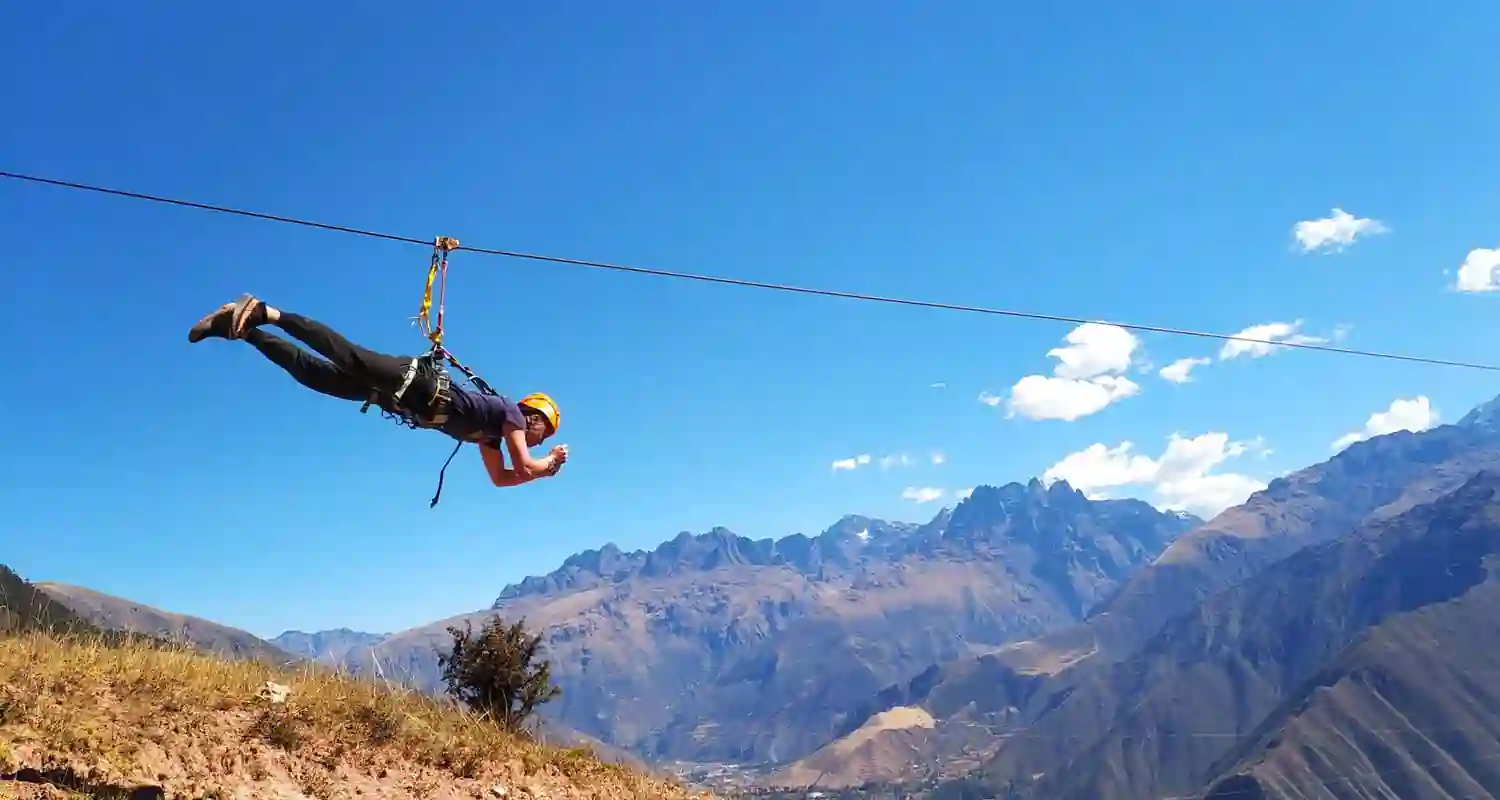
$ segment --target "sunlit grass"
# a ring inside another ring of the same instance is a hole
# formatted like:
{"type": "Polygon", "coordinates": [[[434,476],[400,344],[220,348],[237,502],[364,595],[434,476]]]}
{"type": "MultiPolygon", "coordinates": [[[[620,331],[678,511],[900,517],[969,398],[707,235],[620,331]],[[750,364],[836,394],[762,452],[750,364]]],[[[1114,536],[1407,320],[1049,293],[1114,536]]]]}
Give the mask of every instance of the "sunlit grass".
{"type": "Polygon", "coordinates": [[[425,794],[446,782],[469,786],[480,797],[482,781],[538,779],[552,785],[570,785],[578,797],[686,798],[681,789],[596,759],[590,751],[555,747],[504,730],[484,718],[424,694],[310,665],[284,669],[258,662],[221,660],[186,648],[140,644],[110,645],[92,636],[27,634],[0,638],[0,775],[22,768],[65,769],[88,785],[172,784],[166,796],[214,796],[249,781],[291,780],[312,796],[380,796],[387,782],[404,781],[400,796],[425,794]],[[268,681],[291,688],[286,701],[278,704],[262,696],[268,681]],[[376,789],[346,794],[338,784],[358,778],[376,789]]]}

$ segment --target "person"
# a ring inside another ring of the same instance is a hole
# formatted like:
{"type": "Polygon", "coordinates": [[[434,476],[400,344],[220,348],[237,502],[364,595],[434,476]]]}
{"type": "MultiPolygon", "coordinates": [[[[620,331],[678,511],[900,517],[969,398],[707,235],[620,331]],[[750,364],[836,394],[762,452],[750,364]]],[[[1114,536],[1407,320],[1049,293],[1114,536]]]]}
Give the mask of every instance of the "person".
{"type": "Polygon", "coordinates": [[[533,393],[514,403],[505,397],[473,392],[448,382],[428,361],[379,353],[361,347],[325,325],[302,315],[272,307],[248,293],[201,318],[188,332],[189,344],[212,338],[246,341],[304,386],[325,395],[349,401],[370,402],[390,413],[406,412],[422,427],[433,428],[461,442],[477,442],[489,479],[498,487],[516,486],[556,474],[568,457],[568,445],[557,445],[541,458],[533,458],[529,451],[556,434],[560,421],[559,407],[547,394],[533,393]],[[316,355],[263,329],[273,325],[308,346],[316,355]],[[508,468],[501,450],[502,441],[510,460],[508,468]]]}

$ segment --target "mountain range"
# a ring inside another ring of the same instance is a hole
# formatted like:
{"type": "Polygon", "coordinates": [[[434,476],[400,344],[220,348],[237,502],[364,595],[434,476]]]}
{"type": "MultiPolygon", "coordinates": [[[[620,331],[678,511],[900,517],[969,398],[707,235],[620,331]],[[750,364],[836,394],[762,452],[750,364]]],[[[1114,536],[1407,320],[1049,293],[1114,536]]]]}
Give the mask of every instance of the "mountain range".
{"type": "Polygon", "coordinates": [[[548,710],[568,726],[655,761],[758,763],[796,758],[845,730],[848,713],[878,690],[925,667],[1073,624],[1181,533],[1202,521],[1189,515],[1161,512],[1138,500],[1092,501],[1062,481],[1047,487],[1036,481],[977,488],[968,499],[921,525],[847,516],[818,535],[752,540],[720,528],[698,535],[683,533],[649,551],[626,552],[612,545],[570,556],[558,570],[505,587],[491,608],[388,636],[342,660],[352,671],[401,676],[426,689],[437,685],[434,649],[448,626],[494,614],[523,619],[542,632],[563,694],[548,710]]]}
{"type": "Polygon", "coordinates": [[[42,583],[53,598],[100,625],[194,638],[244,657],[304,658],[437,688],[435,653],[448,626],[498,613],[540,631],[564,695],[544,710],[553,725],[653,762],[726,762],[760,768],[762,785],[829,789],[903,783],[949,798],[1326,797],[1334,784],[1339,797],[1482,798],[1500,795],[1500,696],[1477,677],[1500,670],[1500,589],[1490,575],[1500,556],[1500,404],[1497,398],[1452,425],[1375,437],[1286,476],[1208,521],[1131,500],[1091,500],[1064,482],[986,486],[922,524],[847,516],[818,535],[752,540],[723,529],[676,536],[653,549],[627,552],[611,544],[571,556],[555,571],[504,587],[491,607],[397,633],[287,632],[270,641],[164,612],[124,614],[96,592],[42,583]]]}

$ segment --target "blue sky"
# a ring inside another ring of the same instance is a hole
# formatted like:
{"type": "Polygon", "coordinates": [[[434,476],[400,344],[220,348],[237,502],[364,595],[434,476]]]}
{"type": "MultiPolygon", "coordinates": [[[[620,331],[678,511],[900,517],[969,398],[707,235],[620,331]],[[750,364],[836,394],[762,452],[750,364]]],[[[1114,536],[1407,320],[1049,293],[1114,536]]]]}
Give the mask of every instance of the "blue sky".
{"type": "MultiPolygon", "coordinates": [[[[1500,8],[1480,3],[1337,3],[1091,3],[1052,10],[989,2],[680,4],[457,3],[437,18],[381,1],[354,15],[333,4],[14,5],[0,11],[0,92],[11,112],[0,133],[0,168],[485,246],[937,300],[1225,332],[1281,321],[1354,347],[1495,363],[1496,296],[1452,289],[1459,264],[1499,246],[1494,39],[1500,8]],[[1343,249],[1302,252],[1293,225],[1337,210],[1370,221],[1343,249]]],[[[507,394],[545,389],[559,400],[573,457],[561,478],[510,491],[489,487],[473,450],[460,454],[436,510],[426,506],[448,443],[304,391],[242,343],[184,341],[193,320],[244,290],[329,323],[373,348],[409,353],[422,344],[411,326],[429,253],[421,248],[0,180],[0,232],[7,244],[0,333],[14,350],[0,491],[9,522],[0,558],[31,578],[76,583],[272,635],[286,628],[398,629],[487,605],[505,584],[610,540],[630,549],[719,524],[754,537],[816,532],[846,512],[925,520],[962,488],[1062,471],[1094,482],[1096,491],[1171,502],[1233,492],[1331,455],[1331,444],[1398,400],[1425,397],[1446,422],[1500,391],[1491,373],[1297,351],[1213,361],[1176,385],[1156,372],[1178,358],[1217,356],[1215,341],[1096,330],[1067,374],[1053,375],[1069,325],[797,296],[457,253],[450,272],[449,345],[507,394]],[[1112,386],[1118,400],[1071,420],[1044,417],[1112,386]],[[1015,407],[1015,385],[1030,374],[1043,392],[1015,407]],[[871,462],[849,471],[830,466],[863,453],[871,462]],[[882,470],[880,457],[903,454],[911,463],[882,470]]],[[[1422,408],[1406,406],[1392,425],[1430,423],[1422,408]]]]}

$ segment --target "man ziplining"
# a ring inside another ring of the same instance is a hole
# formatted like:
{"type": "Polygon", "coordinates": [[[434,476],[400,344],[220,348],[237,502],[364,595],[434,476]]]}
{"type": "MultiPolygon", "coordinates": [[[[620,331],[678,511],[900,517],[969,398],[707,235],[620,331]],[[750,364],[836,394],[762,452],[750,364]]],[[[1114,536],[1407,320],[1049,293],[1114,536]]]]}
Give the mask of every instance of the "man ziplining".
{"type": "Polygon", "coordinates": [[[542,458],[533,458],[528,450],[556,434],[561,417],[556,403],[544,393],[533,393],[514,403],[503,396],[467,390],[449,381],[433,359],[397,356],[374,352],[355,344],[323,324],[302,315],[273,308],[248,293],[203,317],[189,330],[188,341],[193,344],[210,337],[246,341],[307,388],[339,399],[376,404],[387,413],[408,418],[415,427],[434,428],[462,443],[477,442],[488,475],[496,487],[515,486],[555,475],[568,458],[567,445],[556,445],[542,458]],[[268,325],[278,327],[316,352],[321,358],[261,328],[268,325]],[[501,440],[510,459],[509,468],[501,451],[501,440]]]}

